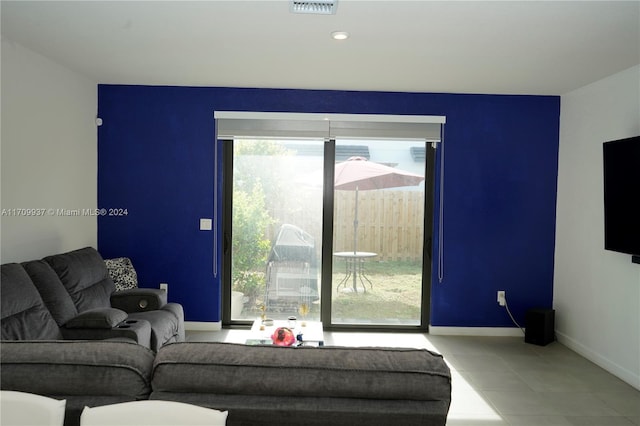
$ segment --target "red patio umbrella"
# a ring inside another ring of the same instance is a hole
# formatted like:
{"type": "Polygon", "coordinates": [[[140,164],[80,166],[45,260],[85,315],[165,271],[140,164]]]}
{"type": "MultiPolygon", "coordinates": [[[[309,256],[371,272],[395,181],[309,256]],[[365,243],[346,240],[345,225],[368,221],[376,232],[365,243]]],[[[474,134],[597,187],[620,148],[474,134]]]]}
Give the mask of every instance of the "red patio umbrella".
{"type": "Polygon", "coordinates": [[[350,157],[347,161],[336,164],[335,169],[334,185],[335,189],[346,190],[355,190],[354,237],[354,255],[357,251],[358,204],[358,194],[359,190],[369,190],[391,188],[417,185],[424,180],[424,176],[412,173],[370,161],[363,157],[350,157]]]}

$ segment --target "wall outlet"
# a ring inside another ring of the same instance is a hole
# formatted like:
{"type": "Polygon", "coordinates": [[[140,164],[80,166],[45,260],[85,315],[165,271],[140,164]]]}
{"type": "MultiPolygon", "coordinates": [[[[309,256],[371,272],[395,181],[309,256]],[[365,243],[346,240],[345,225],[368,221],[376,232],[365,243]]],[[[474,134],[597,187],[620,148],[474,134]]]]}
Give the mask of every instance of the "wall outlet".
{"type": "Polygon", "coordinates": [[[498,302],[500,306],[505,306],[506,302],[506,291],[497,291],[497,302],[498,302]]]}
{"type": "Polygon", "coordinates": [[[163,290],[168,293],[168,283],[160,283],[160,284],[159,288],[163,290]]]}

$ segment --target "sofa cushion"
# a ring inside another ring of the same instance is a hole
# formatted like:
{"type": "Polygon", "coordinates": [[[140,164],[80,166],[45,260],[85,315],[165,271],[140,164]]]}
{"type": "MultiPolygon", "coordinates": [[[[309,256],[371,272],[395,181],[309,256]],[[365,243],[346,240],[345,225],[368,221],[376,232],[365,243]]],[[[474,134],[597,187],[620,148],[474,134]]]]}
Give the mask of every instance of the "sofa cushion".
{"type": "Polygon", "coordinates": [[[115,291],[115,287],[107,271],[105,263],[101,256],[94,248],[88,247],[82,249],[43,258],[57,274],[70,296],[79,312],[95,308],[110,307],[110,295],[115,291]]]}
{"type": "Polygon", "coordinates": [[[35,260],[22,263],[22,265],[29,275],[54,319],[60,327],[76,316],[78,312],[69,294],[53,269],[44,260],[35,260]]]}
{"type": "Polygon", "coordinates": [[[57,396],[64,395],[67,399],[71,396],[122,396],[122,400],[133,399],[147,399],[150,393],[150,378],[154,353],[141,345],[130,343],[107,341],[80,341],[32,342],[4,341],[0,353],[0,360],[2,372],[2,389],[34,393],[49,396],[57,396]]]}
{"type": "Polygon", "coordinates": [[[65,325],[66,328],[79,328],[102,329],[110,329],[127,319],[127,313],[121,310],[113,308],[96,308],[84,312],[69,321],[65,325]]]}
{"type": "Polygon", "coordinates": [[[41,297],[29,276],[22,266],[16,263],[1,265],[0,289],[1,299],[1,334],[2,340],[39,340],[58,339],[62,338],[60,330],[41,298],[41,297]]]}
{"type": "Polygon", "coordinates": [[[109,259],[105,259],[105,263],[110,277],[114,283],[117,292],[119,291],[137,288],[138,286],[137,274],[130,259],[126,257],[118,257],[120,258],[109,259]]]}
{"type": "Polygon", "coordinates": [[[286,348],[275,346],[251,346],[226,343],[205,343],[190,342],[167,345],[159,350],[155,360],[152,385],[154,392],[185,392],[230,395],[260,395],[294,397],[357,398],[383,400],[442,401],[448,405],[451,398],[451,379],[450,370],[441,356],[424,349],[316,347],[286,348]]]}

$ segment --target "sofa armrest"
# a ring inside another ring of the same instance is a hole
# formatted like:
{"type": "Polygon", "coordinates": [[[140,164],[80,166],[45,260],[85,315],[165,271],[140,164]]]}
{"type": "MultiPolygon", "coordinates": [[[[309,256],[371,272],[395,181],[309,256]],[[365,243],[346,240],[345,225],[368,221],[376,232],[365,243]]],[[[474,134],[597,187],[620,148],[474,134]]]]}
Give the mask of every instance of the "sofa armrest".
{"type": "Polygon", "coordinates": [[[64,340],[118,340],[131,341],[147,348],[151,348],[151,326],[150,322],[142,319],[136,319],[128,318],[110,328],[93,328],[89,327],[73,328],[69,328],[66,326],[60,327],[64,340]]]}
{"type": "Polygon", "coordinates": [[[111,303],[112,307],[123,310],[128,313],[139,312],[143,312],[161,309],[167,304],[167,294],[165,290],[159,289],[139,288],[112,293],[111,298],[111,303]]]}
{"type": "Polygon", "coordinates": [[[119,309],[111,308],[95,308],[84,312],[69,320],[64,326],[70,329],[89,329],[93,328],[104,329],[111,329],[127,319],[127,313],[119,309]]]}

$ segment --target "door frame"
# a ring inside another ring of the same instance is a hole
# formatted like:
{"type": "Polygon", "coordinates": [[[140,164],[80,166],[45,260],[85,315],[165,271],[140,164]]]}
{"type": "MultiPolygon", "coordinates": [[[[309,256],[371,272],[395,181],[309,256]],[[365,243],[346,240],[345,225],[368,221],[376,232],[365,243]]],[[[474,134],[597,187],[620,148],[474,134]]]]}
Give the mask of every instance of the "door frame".
{"type": "MultiPolygon", "coordinates": [[[[423,247],[421,312],[419,325],[377,325],[355,324],[331,324],[332,292],[334,187],[325,183],[334,181],[335,159],[335,139],[325,139],[324,148],[324,167],[322,243],[321,264],[321,305],[320,318],[326,330],[370,331],[393,332],[428,332],[429,326],[432,283],[432,266],[435,183],[435,158],[436,150],[429,141],[425,141],[425,179],[423,247]]],[[[221,290],[222,326],[226,328],[246,328],[251,326],[251,320],[231,320],[231,295],[232,291],[231,274],[232,257],[231,257],[233,193],[233,139],[221,139],[216,141],[222,145],[222,237],[220,243],[222,247],[221,260],[221,290]]]]}
{"type": "Polygon", "coordinates": [[[334,187],[326,183],[334,182],[335,160],[335,139],[327,139],[325,143],[324,159],[325,163],[324,176],[323,224],[323,238],[321,287],[321,319],[324,329],[332,330],[387,332],[411,331],[427,333],[429,329],[431,305],[432,275],[433,234],[435,195],[435,156],[436,150],[430,141],[425,141],[425,168],[424,173],[425,179],[423,248],[421,294],[421,312],[419,325],[394,325],[332,324],[332,305],[333,237],[334,187]]]}

